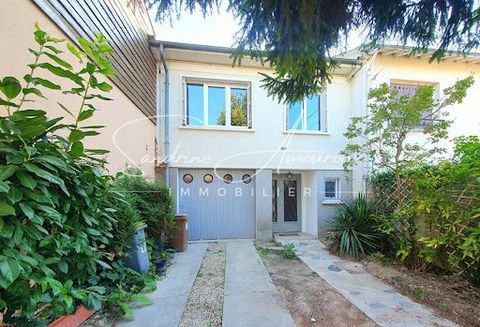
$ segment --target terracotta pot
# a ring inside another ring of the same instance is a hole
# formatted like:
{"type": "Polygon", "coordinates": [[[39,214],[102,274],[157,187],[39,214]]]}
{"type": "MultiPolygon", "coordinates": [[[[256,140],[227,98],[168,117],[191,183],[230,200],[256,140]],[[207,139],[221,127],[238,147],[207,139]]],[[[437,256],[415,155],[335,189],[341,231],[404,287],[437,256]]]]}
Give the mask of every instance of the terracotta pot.
{"type": "Polygon", "coordinates": [[[63,316],[57,319],[48,325],[50,327],[77,327],[85,321],[91,316],[95,313],[95,310],[88,310],[83,307],[84,306],[79,306],[75,314],[71,315],[63,316]]]}

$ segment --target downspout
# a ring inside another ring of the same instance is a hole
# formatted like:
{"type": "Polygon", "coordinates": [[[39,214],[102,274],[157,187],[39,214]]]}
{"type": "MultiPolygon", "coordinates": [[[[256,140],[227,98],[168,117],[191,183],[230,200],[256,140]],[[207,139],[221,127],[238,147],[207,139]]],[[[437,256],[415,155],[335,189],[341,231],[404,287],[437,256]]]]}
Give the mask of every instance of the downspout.
{"type": "MultiPolygon", "coordinates": [[[[372,77],[373,72],[372,71],[374,63],[378,53],[377,49],[369,59],[367,64],[367,68],[365,73],[364,88],[363,97],[364,95],[364,102],[363,106],[365,116],[369,115],[368,104],[368,96],[370,88],[371,81],[376,77],[374,76],[372,77]]],[[[370,175],[371,169],[372,164],[370,160],[368,160],[365,166],[364,171],[364,182],[365,180],[364,191],[366,195],[369,191],[368,187],[368,183],[371,177],[370,175]]]]}
{"type": "Polygon", "coordinates": [[[164,49],[163,44],[160,44],[159,50],[161,60],[164,70],[164,125],[165,123],[164,130],[164,140],[165,156],[164,160],[165,168],[165,183],[167,187],[170,187],[169,165],[170,149],[170,144],[169,137],[170,133],[169,114],[169,72],[164,55],[164,49]]]}

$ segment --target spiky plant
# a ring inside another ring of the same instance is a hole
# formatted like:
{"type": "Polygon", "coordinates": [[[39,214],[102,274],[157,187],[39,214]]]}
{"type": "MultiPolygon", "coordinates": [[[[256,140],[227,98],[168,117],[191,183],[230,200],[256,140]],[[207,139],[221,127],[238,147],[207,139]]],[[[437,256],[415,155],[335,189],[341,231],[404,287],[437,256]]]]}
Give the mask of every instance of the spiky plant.
{"type": "Polygon", "coordinates": [[[331,247],[333,251],[341,255],[350,255],[354,257],[375,252],[379,248],[380,235],[376,228],[376,222],[373,217],[374,211],[374,205],[369,201],[365,195],[359,194],[355,199],[343,203],[339,209],[337,214],[333,219],[329,221],[329,227],[327,235],[327,239],[331,242],[331,247]]]}

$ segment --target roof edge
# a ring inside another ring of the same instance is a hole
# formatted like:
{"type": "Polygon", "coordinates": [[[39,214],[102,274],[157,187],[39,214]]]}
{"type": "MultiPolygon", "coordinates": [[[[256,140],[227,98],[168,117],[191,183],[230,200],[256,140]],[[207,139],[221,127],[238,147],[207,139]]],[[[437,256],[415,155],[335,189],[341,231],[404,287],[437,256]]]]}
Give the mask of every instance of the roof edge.
{"type": "MultiPolygon", "coordinates": [[[[193,51],[209,52],[214,53],[228,54],[232,55],[236,48],[231,47],[227,47],[207,45],[187,43],[170,41],[164,41],[156,39],[150,39],[149,43],[151,47],[160,47],[161,44],[166,49],[168,48],[175,49],[193,51]]],[[[351,65],[355,66],[360,65],[364,62],[359,59],[355,59],[336,57],[331,58],[341,64],[351,65]]]]}

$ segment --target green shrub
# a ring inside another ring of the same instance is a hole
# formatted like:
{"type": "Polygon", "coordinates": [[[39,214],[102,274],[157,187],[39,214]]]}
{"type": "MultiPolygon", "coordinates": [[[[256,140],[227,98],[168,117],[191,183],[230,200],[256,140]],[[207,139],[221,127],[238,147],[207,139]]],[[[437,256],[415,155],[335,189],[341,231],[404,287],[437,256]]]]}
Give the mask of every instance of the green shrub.
{"type": "Polygon", "coordinates": [[[98,135],[101,127],[88,125],[88,121],[97,109],[95,105],[100,100],[108,99],[102,94],[111,90],[112,86],[100,79],[114,75],[106,56],[112,51],[104,37],[97,34],[93,43],[79,37],[80,50],[70,43],[65,48],[83,64],[83,68],[78,71],[62,57],[62,40],[51,37],[36,26],[34,36],[38,49],[30,49],[34,59],[22,81],[12,76],[0,78],[0,150],[0,311],[3,315],[3,322],[24,325],[52,320],[62,315],[74,312],[79,304],[98,309],[106,298],[120,287],[113,275],[116,271],[112,265],[122,268],[121,260],[115,258],[115,254],[109,252],[112,247],[121,247],[121,239],[115,244],[113,233],[124,228],[117,224],[123,218],[121,214],[106,206],[105,196],[109,199],[112,177],[103,175],[105,161],[98,157],[107,151],[84,148],[84,140],[88,137],[98,135]],[[63,118],[48,118],[45,110],[39,109],[34,100],[43,97],[43,89],[57,90],[78,99],[78,109],[68,108],[59,102],[59,108],[62,113],[69,116],[70,122],[62,122],[63,118]],[[45,78],[47,72],[65,82],[59,85],[45,78]],[[97,282],[93,282],[97,276],[104,276],[97,282]],[[40,79],[38,71],[43,73],[40,79]]]}
{"type": "Polygon", "coordinates": [[[130,174],[121,177],[121,185],[133,195],[135,206],[139,213],[141,220],[147,224],[146,232],[148,236],[152,237],[155,241],[164,240],[168,240],[175,228],[174,213],[174,202],[169,189],[161,182],[148,181],[143,177],[130,174]]]}
{"type": "MultiPolygon", "coordinates": [[[[455,138],[455,147],[453,157],[436,165],[426,165],[403,173],[403,177],[408,177],[409,191],[408,201],[404,201],[404,205],[401,209],[389,213],[384,211],[377,215],[379,230],[383,233],[399,259],[410,269],[423,269],[428,268],[437,271],[461,274],[475,285],[480,286],[480,139],[476,136],[455,138]],[[408,223],[407,233],[402,232],[397,228],[400,220],[408,223]]],[[[381,174],[372,180],[374,187],[382,187],[380,194],[388,194],[391,190],[392,176],[388,174],[381,174]]],[[[386,208],[385,199],[378,197],[379,207],[386,208]]],[[[383,247],[381,252],[386,253],[383,247]]]]}
{"type": "Polygon", "coordinates": [[[417,256],[422,259],[428,264],[447,270],[461,274],[475,285],[480,286],[480,141],[477,136],[456,138],[454,155],[451,160],[443,162],[437,166],[417,170],[414,175],[413,182],[414,190],[410,204],[403,210],[403,214],[412,217],[416,230],[415,238],[407,256],[417,256]]]}
{"type": "MultiPolygon", "coordinates": [[[[0,309],[5,312],[4,322],[33,319],[36,315],[46,318],[74,312],[78,304],[83,303],[88,307],[99,307],[105,288],[88,286],[88,277],[96,274],[98,266],[108,266],[106,248],[110,242],[114,221],[107,211],[100,204],[100,200],[106,192],[110,177],[102,176],[104,162],[93,156],[106,152],[85,149],[83,142],[86,137],[99,134],[96,128],[85,126],[85,122],[95,111],[91,98],[103,98],[100,92],[110,90],[111,86],[105,82],[99,82],[97,77],[113,75],[110,65],[105,57],[111,50],[106,41],[99,35],[94,43],[79,38],[84,50],[91,58],[80,72],[74,72],[71,65],[59,57],[61,50],[57,48],[61,40],[53,38],[37,27],[34,36],[39,49],[31,50],[35,62],[29,66],[30,70],[24,78],[24,86],[14,77],[8,76],[3,78],[0,87],[1,94],[0,103],[5,110],[0,118],[0,281],[1,290],[0,309]],[[72,124],[60,124],[61,118],[49,119],[44,110],[34,108],[32,101],[36,97],[43,97],[42,89],[61,90],[61,86],[37,76],[38,70],[50,73],[65,79],[65,85],[71,84],[62,91],[78,96],[79,108],[77,112],[60,104],[60,108],[72,115],[72,124]],[[19,317],[12,315],[17,309],[20,313],[19,317]]],[[[86,58],[85,54],[70,44],[68,48],[75,56],[86,58]]]]}
{"type": "Polygon", "coordinates": [[[136,232],[137,227],[141,220],[140,215],[135,205],[135,196],[124,188],[122,184],[115,181],[109,185],[109,191],[102,199],[102,206],[109,209],[110,215],[115,221],[112,232],[113,238],[111,245],[112,251],[118,255],[122,255],[128,252],[129,242],[136,232]]]}
{"type": "Polygon", "coordinates": [[[141,273],[129,268],[124,265],[121,257],[113,261],[111,265],[112,269],[102,267],[96,276],[92,276],[89,280],[90,284],[96,286],[100,285],[106,289],[105,294],[104,301],[107,309],[116,311],[128,318],[132,318],[133,311],[130,307],[130,302],[139,302],[143,304],[151,304],[151,300],[147,296],[144,291],[154,291],[156,288],[156,282],[159,277],[155,274],[150,272],[146,273],[141,273]]]}
{"type": "Polygon", "coordinates": [[[374,206],[367,199],[365,195],[360,194],[355,199],[343,203],[339,209],[337,214],[329,223],[329,228],[327,234],[327,238],[331,243],[332,250],[342,255],[349,255],[357,257],[363,254],[367,254],[375,252],[379,247],[380,235],[377,229],[377,224],[374,218],[375,210],[374,206]]]}

